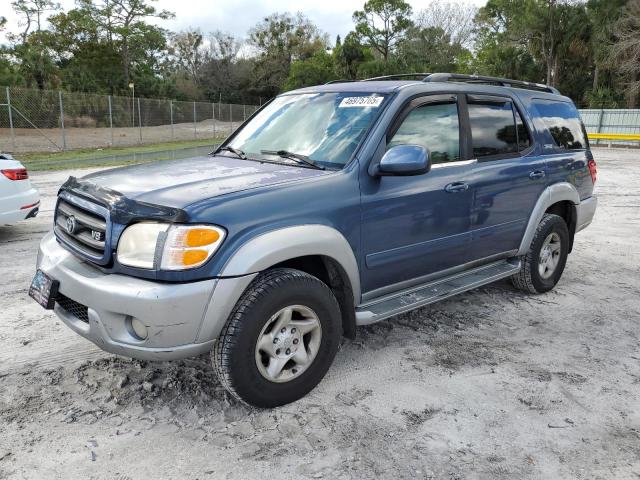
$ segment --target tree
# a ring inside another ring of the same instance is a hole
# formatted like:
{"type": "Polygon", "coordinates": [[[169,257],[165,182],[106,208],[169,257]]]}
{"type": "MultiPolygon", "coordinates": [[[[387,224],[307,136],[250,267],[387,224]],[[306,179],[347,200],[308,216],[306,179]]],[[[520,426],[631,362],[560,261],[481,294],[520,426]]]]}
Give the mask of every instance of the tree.
{"type": "Polygon", "coordinates": [[[428,8],[422,10],[417,14],[415,22],[416,26],[421,29],[430,28],[440,28],[449,38],[449,44],[456,45],[469,49],[473,46],[474,28],[474,19],[478,10],[475,6],[456,3],[443,2],[440,0],[435,0],[429,4],[428,8]]]}
{"type": "Polygon", "coordinates": [[[411,6],[403,0],[368,0],[364,5],[363,10],[354,12],[353,17],[357,34],[366,41],[368,45],[380,54],[386,62],[397,43],[412,24],[411,16],[412,12],[411,6]]]}
{"type": "Polygon", "coordinates": [[[272,96],[277,94],[289,75],[289,71],[293,61],[300,61],[310,58],[319,51],[326,50],[328,43],[328,36],[323,33],[306,17],[301,12],[294,16],[288,13],[281,14],[276,13],[265,18],[250,30],[248,43],[256,50],[257,54],[255,69],[255,84],[259,85],[259,89],[265,96],[272,96]]]}
{"type": "Polygon", "coordinates": [[[174,68],[186,74],[189,79],[197,86],[200,81],[201,70],[206,61],[206,53],[203,43],[203,36],[200,30],[188,30],[171,34],[170,39],[169,53],[173,56],[174,68]]]}
{"type": "MultiPolygon", "coordinates": [[[[144,59],[144,49],[148,45],[158,46],[158,42],[163,44],[165,35],[164,30],[148,24],[144,20],[151,18],[167,19],[173,18],[174,14],[165,10],[159,11],[152,5],[142,0],[78,0],[81,9],[86,11],[88,15],[99,23],[106,35],[108,43],[117,45],[122,58],[123,79],[126,86],[130,82],[132,62],[136,55],[142,53],[144,59]]],[[[149,0],[153,2],[158,0],[149,0]]]]}
{"type": "Polygon", "coordinates": [[[203,69],[203,78],[201,82],[204,88],[206,96],[213,101],[217,101],[222,98],[228,102],[246,101],[246,92],[250,87],[252,78],[251,71],[252,64],[247,64],[246,60],[239,58],[239,51],[241,47],[241,41],[231,34],[220,30],[209,33],[208,42],[207,61],[203,69]]]}
{"type": "Polygon", "coordinates": [[[58,11],[61,9],[61,5],[50,0],[14,0],[11,4],[14,10],[21,18],[20,24],[24,27],[24,29],[21,34],[22,42],[26,43],[29,34],[32,30],[33,25],[35,24],[37,33],[41,31],[43,18],[47,12],[58,11]]]}
{"type": "Polygon", "coordinates": [[[623,76],[623,82],[628,108],[632,108],[638,106],[638,98],[640,91],[640,0],[631,0],[625,8],[622,14],[616,24],[616,39],[612,50],[613,56],[616,62],[618,72],[623,76]]]}
{"type": "Polygon", "coordinates": [[[363,62],[373,60],[371,53],[360,41],[359,36],[354,32],[350,32],[345,38],[344,43],[340,42],[338,37],[333,53],[335,68],[338,77],[355,80],[358,76],[359,67],[363,62]]]}
{"type": "Polygon", "coordinates": [[[476,19],[478,26],[478,37],[477,44],[479,58],[485,57],[492,61],[496,58],[503,58],[509,53],[509,63],[519,59],[532,60],[537,64],[537,68],[533,69],[522,65],[518,66],[518,70],[528,70],[532,73],[541,69],[544,73],[543,78],[528,78],[532,80],[557,86],[561,81],[563,66],[579,57],[582,62],[586,49],[584,45],[589,24],[585,14],[585,5],[578,3],[572,3],[568,0],[488,0],[487,4],[479,10],[476,19]],[[484,48],[494,52],[484,56],[481,52],[484,48]]]}
{"type": "Polygon", "coordinates": [[[593,52],[593,77],[592,90],[595,92],[593,98],[608,97],[610,94],[602,95],[605,91],[610,89],[614,79],[611,77],[617,74],[614,67],[611,56],[611,47],[615,40],[614,35],[616,24],[622,12],[627,0],[589,0],[586,5],[588,20],[592,28],[590,38],[591,48],[593,52]],[[600,94],[595,94],[596,91],[600,91],[600,94]]]}
{"type": "Polygon", "coordinates": [[[319,85],[336,78],[333,67],[334,65],[332,56],[324,50],[320,50],[311,57],[307,59],[298,61],[292,63],[289,76],[284,85],[284,90],[290,90],[307,86],[319,85]]]}
{"type": "Polygon", "coordinates": [[[406,67],[404,71],[429,72],[454,72],[459,70],[459,65],[463,63],[462,58],[468,51],[457,42],[452,42],[451,37],[442,27],[429,27],[421,28],[416,26],[409,29],[405,37],[398,45],[399,56],[406,67]]]}
{"type": "Polygon", "coordinates": [[[67,12],[61,12],[49,18],[50,28],[46,35],[47,41],[52,51],[59,52],[56,59],[60,72],[62,86],[70,90],[87,92],[114,93],[122,87],[122,80],[121,58],[116,46],[105,41],[101,25],[92,18],[85,9],[73,9],[67,12]]]}
{"type": "Polygon", "coordinates": [[[10,33],[7,38],[14,43],[11,53],[18,59],[17,70],[24,79],[27,86],[31,86],[35,83],[40,90],[57,83],[57,70],[54,58],[54,53],[50,47],[48,40],[48,33],[42,28],[45,15],[49,12],[60,10],[60,5],[48,0],[14,0],[11,5],[20,19],[18,23],[24,28],[19,35],[10,33]]]}

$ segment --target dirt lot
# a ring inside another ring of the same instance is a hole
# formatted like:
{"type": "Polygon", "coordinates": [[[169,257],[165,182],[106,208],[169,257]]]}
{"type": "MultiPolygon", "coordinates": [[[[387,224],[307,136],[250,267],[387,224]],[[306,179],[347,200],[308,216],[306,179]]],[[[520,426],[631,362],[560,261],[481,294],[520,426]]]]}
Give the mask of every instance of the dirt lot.
{"type": "Polygon", "coordinates": [[[602,149],[595,152],[599,163],[598,195],[601,201],[594,224],[579,236],[561,282],[553,292],[538,297],[517,293],[506,280],[360,330],[356,342],[345,341],[327,377],[307,398],[276,410],[251,410],[230,399],[214,378],[207,356],[173,363],[148,363],[119,358],[99,350],[27,298],[27,288],[33,273],[38,240],[50,228],[55,190],[70,172],[39,174],[33,179],[43,195],[42,216],[15,227],[0,229],[0,478],[182,479],[311,478],[433,478],[442,479],[483,478],[612,478],[639,479],[640,471],[640,152],[602,149]]]}

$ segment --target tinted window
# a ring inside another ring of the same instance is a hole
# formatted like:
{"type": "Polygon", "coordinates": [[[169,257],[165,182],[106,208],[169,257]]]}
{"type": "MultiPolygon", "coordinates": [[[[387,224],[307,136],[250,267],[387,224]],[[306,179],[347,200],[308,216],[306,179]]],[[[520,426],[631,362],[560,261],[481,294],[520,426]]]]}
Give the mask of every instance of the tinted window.
{"type": "Polygon", "coordinates": [[[472,139],[473,156],[477,158],[481,157],[509,154],[519,152],[518,137],[512,102],[499,100],[476,100],[469,98],[468,107],[472,139]]]}
{"type": "Polygon", "coordinates": [[[459,124],[457,104],[453,103],[444,103],[442,104],[430,104],[417,107],[406,117],[389,143],[388,147],[401,144],[415,144],[424,146],[430,152],[432,163],[442,163],[460,160],[459,137],[459,124]]]}
{"type": "Polygon", "coordinates": [[[548,128],[557,146],[567,149],[584,149],[588,146],[583,126],[577,111],[573,105],[569,103],[563,102],[540,100],[535,100],[533,104],[538,113],[548,128]]]}

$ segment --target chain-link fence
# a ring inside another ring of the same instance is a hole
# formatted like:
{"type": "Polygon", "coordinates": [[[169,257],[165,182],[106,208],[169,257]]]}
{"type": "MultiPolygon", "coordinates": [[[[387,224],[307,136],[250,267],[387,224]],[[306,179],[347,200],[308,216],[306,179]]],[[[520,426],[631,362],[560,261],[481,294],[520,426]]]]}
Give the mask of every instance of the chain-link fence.
{"type": "Polygon", "coordinates": [[[216,103],[192,102],[100,95],[7,87],[0,89],[0,151],[20,153],[33,152],[60,151],[85,148],[91,149],[116,146],[129,146],[177,141],[212,139],[221,139],[229,135],[245,120],[257,110],[258,106],[216,103]]]}

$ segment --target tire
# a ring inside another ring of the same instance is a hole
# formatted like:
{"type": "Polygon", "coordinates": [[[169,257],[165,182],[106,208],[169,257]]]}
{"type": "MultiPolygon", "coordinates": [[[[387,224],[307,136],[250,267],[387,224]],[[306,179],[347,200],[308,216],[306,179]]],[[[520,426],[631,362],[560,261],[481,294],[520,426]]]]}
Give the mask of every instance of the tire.
{"type": "Polygon", "coordinates": [[[562,217],[554,214],[545,214],[539,224],[528,252],[522,259],[522,269],[511,277],[512,282],[515,287],[526,292],[539,294],[549,291],[556,285],[561,277],[566,264],[569,250],[569,232],[566,223],[562,217]],[[553,249],[559,249],[557,256],[553,249]]]}
{"type": "Polygon", "coordinates": [[[277,268],[259,274],[244,292],[232,311],[212,352],[212,362],[221,383],[234,397],[246,403],[257,407],[270,408],[296,401],[311,391],[325,376],[338,350],[342,330],[340,309],[335,297],[327,285],[315,277],[298,270],[283,268],[277,268]],[[306,364],[300,358],[308,360],[306,364]]]}

